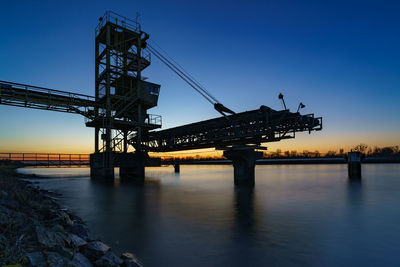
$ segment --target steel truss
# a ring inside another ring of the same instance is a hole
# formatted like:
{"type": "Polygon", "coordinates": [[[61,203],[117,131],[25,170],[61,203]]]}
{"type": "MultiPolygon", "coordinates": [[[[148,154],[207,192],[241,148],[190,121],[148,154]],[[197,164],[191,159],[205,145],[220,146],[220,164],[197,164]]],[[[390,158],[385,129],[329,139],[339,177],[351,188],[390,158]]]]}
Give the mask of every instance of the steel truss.
{"type": "Polygon", "coordinates": [[[143,136],[143,141],[142,145],[145,150],[153,152],[162,152],[206,148],[214,147],[221,148],[236,145],[259,145],[265,142],[274,142],[289,138],[294,138],[296,132],[308,131],[309,132],[322,130],[322,117],[315,118],[313,114],[301,115],[298,113],[293,113],[288,110],[277,111],[263,105],[260,109],[256,110],[239,113],[232,115],[181,126],[160,131],[150,132],[143,136]]]}
{"type": "Polygon", "coordinates": [[[23,84],[4,81],[0,81],[0,104],[14,106],[30,108],[63,112],[80,114],[86,117],[90,117],[94,108],[99,106],[94,97],[82,94],[68,92],[23,84]]]}

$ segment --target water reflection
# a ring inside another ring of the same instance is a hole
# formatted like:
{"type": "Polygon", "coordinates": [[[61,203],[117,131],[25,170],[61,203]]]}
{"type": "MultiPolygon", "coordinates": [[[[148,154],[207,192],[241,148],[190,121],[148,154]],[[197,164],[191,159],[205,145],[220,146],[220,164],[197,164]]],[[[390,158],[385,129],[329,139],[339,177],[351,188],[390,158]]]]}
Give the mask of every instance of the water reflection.
{"type": "Polygon", "coordinates": [[[234,202],[235,227],[234,232],[250,234],[255,233],[256,217],[254,204],[255,194],[254,188],[250,187],[244,187],[242,188],[235,188],[234,193],[234,197],[233,204],[234,202]]]}
{"type": "Polygon", "coordinates": [[[231,244],[237,244],[230,250],[231,257],[230,266],[250,266],[254,265],[254,259],[261,265],[260,259],[254,256],[251,249],[256,246],[256,243],[259,237],[259,229],[257,229],[257,225],[259,218],[257,213],[257,209],[255,201],[255,191],[253,187],[244,187],[240,188],[235,188],[233,191],[234,198],[232,201],[233,206],[232,211],[234,215],[232,229],[232,239],[231,244]]]}
{"type": "Polygon", "coordinates": [[[400,245],[400,234],[398,206],[400,202],[400,166],[367,166],[362,180],[348,180],[346,166],[334,165],[303,166],[261,166],[256,168],[256,186],[252,188],[237,188],[233,186],[232,168],[224,166],[182,166],[181,174],[175,174],[172,168],[146,169],[148,175],[144,186],[136,186],[130,183],[124,183],[117,179],[111,183],[97,181],[86,178],[38,180],[43,187],[63,193],[62,203],[73,210],[87,221],[94,236],[102,239],[111,245],[115,252],[132,251],[148,266],[267,266],[271,265],[288,266],[333,266],[394,265],[400,261],[396,250],[400,245]]]}
{"type": "Polygon", "coordinates": [[[362,206],[363,202],[363,180],[361,179],[348,179],[347,187],[347,191],[348,207],[358,207],[362,206]]]}

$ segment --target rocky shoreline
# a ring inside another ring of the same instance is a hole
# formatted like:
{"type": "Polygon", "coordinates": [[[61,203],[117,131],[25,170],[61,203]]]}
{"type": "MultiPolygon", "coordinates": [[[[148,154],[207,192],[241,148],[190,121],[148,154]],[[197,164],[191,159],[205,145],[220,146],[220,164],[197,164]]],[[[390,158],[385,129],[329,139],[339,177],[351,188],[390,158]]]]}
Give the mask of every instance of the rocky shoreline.
{"type": "Polygon", "coordinates": [[[142,266],[139,260],[131,253],[124,253],[119,256],[113,253],[111,248],[102,242],[91,238],[87,227],[83,220],[69,211],[61,208],[56,199],[56,193],[41,189],[32,183],[19,178],[32,178],[32,176],[17,175],[15,171],[19,166],[6,163],[0,163],[0,266],[65,266],[78,267],[101,266],[142,266]]]}

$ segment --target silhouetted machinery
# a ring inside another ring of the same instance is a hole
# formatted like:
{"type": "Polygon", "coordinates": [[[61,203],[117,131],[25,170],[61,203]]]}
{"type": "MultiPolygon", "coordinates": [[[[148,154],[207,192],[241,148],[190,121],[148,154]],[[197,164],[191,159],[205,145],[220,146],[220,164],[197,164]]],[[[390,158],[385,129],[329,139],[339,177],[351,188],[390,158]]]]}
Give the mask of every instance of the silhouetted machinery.
{"type": "Polygon", "coordinates": [[[254,168],[256,160],[262,156],[262,152],[255,151],[263,148],[261,143],[278,141],[288,138],[294,138],[296,132],[309,131],[307,132],[322,130],[322,117],[315,118],[313,114],[300,115],[299,110],[305,106],[301,102],[296,112],[291,112],[287,109],[282,94],[278,95],[284,106],[284,110],[277,111],[265,106],[255,110],[237,113],[226,107],[168,55],[142,30],[138,22],[108,11],[100,20],[95,32],[95,97],[15,83],[0,81],[0,104],[80,114],[86,117],[86,126],[95,128],[95,151],[91,156],[91,177],[96,178],[114,178],[114,167],[119,166],[121,178],[130,178],[140,182],[144,181],[144,167],[152,162],[146,152],[159,152],[206,148],[215,148],[223,150],[226,157],[232,160],[234,167],[235,184],[254,184],[254,168]],[[149,114],[148,110],[157,105],[161,85],[149,82],[141,74],[151,63],[151,55],[155,56],[209,102],[222,117],[158,131],[161,126],[161,116],[149,114]],[[134,149],[134,153],[127,151],[130,144],[134,149]]]}
{"type": "Polygon", "coordinates": [[[144,176],[144,165],[146,155],[142,153],[141,142],[142,134],[161,127],[161,116],[148,114],[147,110],[157,105],[160,85],[145,81],[140,73],[151,64],[151,57],[149,52],[145,50],[149,35],[141,30],[140,24],[111,12],[107,12],[100,20],[96,29],[95,48],[96,59],[95,66],[95,92],[96,102],[101,103],[101,108],[95,108],[92,117],[85,125],[95,128],[95,152],[91,158],[92,177],[113,177],[115,162],[119,163],[121,176],[144,176]],[[129,141],[136,147],[136,154],[128,153],[128,136],[135,132],[136,139],[129,141]]]}

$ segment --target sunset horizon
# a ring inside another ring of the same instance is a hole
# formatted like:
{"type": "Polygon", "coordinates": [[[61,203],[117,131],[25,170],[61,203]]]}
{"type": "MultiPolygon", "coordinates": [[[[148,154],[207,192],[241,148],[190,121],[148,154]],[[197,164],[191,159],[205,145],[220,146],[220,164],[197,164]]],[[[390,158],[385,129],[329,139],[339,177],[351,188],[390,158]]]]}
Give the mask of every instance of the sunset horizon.
{"type": "MultiPolygon", "coordinates": [[[[382,5],[378,9],[371,3],[365,3],[360,13],[350,13],[351,6],[338,4],[334,7],[321,5],[307,6],[263,4],[255,4],[258,8],[243,7],[247,16],[246,23],[236,21],[235,16],[243,13],[243,9],[232,7],[229,15],[223,21],[218,18],[225,6],[221,3],[210,10],[207,21],[201,21],[201,13],[207,8],[207,4],[199,5],[199,12],[188,4],[186,13],[169,10],[176,15],[167,19],[169,35],[160,29],[159,14],[153,12],[152,6],[142,3],[134,8],[141,13],[140,20],[143,29],[150,32],[150,37],[207,87],[226,106],[236,112],[257,109],[263,104],[277,110],[284,108],[277,94],[283,93],[288,109],[293,112],[301,101],[306,106],[299,111],[303,114],[312,113],[323,118],[324,129],[319,132],[297,134],[295,139],[265,144],[269,150],[317,150],[321,152],[343,149],[348,150],[361,142],[376,147],[399,145],[400,127],[396,122],[400,107],[395,102],[400,97],[398,68],[396,62],[399,57],[395,24],[388,24],[392,17],[387,15],[389,5],[382,5]],[[237,52],[243,50],[247,55],[240,66],[232,65],[237,52]],[[244,43],[235,41],[237,29],[241,30],[248,41],[244,43]],[[212,45],[203,48],[199,38],[213,39],[212,45]],[[258,18],[264,9],[270,15],[265,21],[258,18]],[[190,31],[191,27],[197,27],[197,32],[190,31]],[[179,41],[171,36],[180,36],[179,41]],[[295,27],[292,21],[298,21],[295,27]]],[[[30,12],[43,7],[30,3],[21,10],[17,4],[9,3],[3,7],[7,10],[0,20],[8,26],[6,30],[10,38],[2,39],[2,62],[8,62],[0,67],[2,80],[11,81],[94,96],[94,59],[93,31],[103,9],[98,8],[69,20],[71,7],[61,4],[63,11],[55,4],[45,5],[46,12],[30,12]],[[30,36],[42,36],[42,38],[31,38],[29,53],[22,46],[21,31],[30,36]],[[40,27],[48,20],[52,21],[52,27],[40,27]],[[66,42],[65,36],[70,36],[76,42],[66,42]],[[24,20],[16,19],[15,12],[20,13],[24,20]],[[30,29],[25,31],[25,26],[29,21],[30,29]]],[[[0,152],[94,153],[93,129],[85,127],[82,116],[0,105],[0,123],[3,127],[0,136],[0,152]]],[[[161,86],[158,106],[148,111],[162,116],[162,130],[220,116],[215,110],[185,83],[181,81],[154,56],[152,70],[145,70],[144,75],[161,86]]],[[[73,10],[85,10],[86,4],[75,4],[73,10]]],[[[135,17],[136,13],[129,15],[119,6],[115,11],[135,17]]]]}
{"type": "Polygon", "coordinates": [[[0,4],[2,32],[0,44],[0,266],[14,267],[31,266],[158,266],[195,267],[246,266],[253,267],[276,266],[290,267],[327,266],[400,266],[400,215],[399,211],[400,197],[400,1],[362,1],[225,0],[181,1],[76,0],[62,1],[2,0],[0,4]]]}

